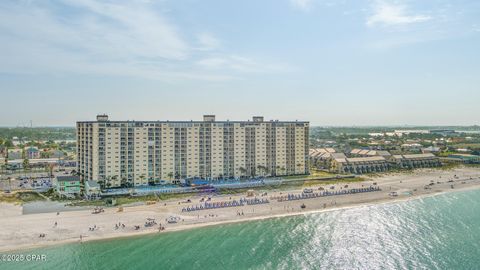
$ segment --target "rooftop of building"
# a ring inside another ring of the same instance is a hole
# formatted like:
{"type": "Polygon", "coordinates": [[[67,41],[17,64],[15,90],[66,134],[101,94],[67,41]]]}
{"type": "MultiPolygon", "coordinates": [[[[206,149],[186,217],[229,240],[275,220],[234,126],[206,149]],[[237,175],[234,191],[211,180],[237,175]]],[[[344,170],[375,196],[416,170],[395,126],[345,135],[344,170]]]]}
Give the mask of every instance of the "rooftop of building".
{"type": "Polygon", "coordinates": [[[56,178],[58,182],[75,182],[80,181],[80,177],[78,176],[57,176],[56,178]]]}
{"type": "Polygon", "coordinates": [[[263,116],[253,116],[252,120],[241,120],[239,121],[235,120],[231,121],[229,120],[221,121],[217,121],[215,115],[204,115],[203,119],[202,121],[196,120],[185,121],[185,120],[176,121],[164,120],[148,120],[144,121],[140,120],[141,121],[135,120],[115,120],[113,121],[108,119],[108,115],[98,115],[96,121],[77,121],[77,123],[114,123],[149,123],[208,123],[212,122],[213,123],[247,123],[251,124],[266,123],[295,123],[308,124],[308,121],[301,121],[297,120],[293,121],[289,121],[271,120],[265,121],[263,116]]]}
{"type": "Polygon", "coordinates": [[[374,150],[364,149],[360,149],[356,148],[358,149],[352,149],[350,152],[350,154],[360,155],[373,156],[391,156],[391,155],[388,151],[382,150],[374,150]]]}
{"type": "Polygon", "coordinates": [[[313,148],[309,149],[309,154],[312,156],[316,156],[321,155],[327,153],[336,153],[336,150],[332,148],[313,148]]]}
{"type": "Polygon", "coordinates": [[[466,157],[478,158],[476,157],[480,158],[480,156],[478,155],[469,154],[461,153],[455,153],[453,154],[448,155],[451,156],[466,157]]]}
{"type": "Polygon", "coordinates": [[[402,156],[406,159],[410,159],[427,158],[433,158],[437,157],[433,154],[429,153],[424,153],[426,154],[412,154],[404,155],[402,156]]]}
{"type": "Polygon", "coordinates": [[[337,158],[334,160],[340,163],[354,163],[373,162],[386,162],[386,159],[382,156],[373,156],[369,157],[365,157],[347,158],[337,158]]]}
{"type": "Polygon", "coordinates": [[[84,183],[90,188],[100,188],[100,186],[97,182],[92,180],[89,180],[84,183]]]}

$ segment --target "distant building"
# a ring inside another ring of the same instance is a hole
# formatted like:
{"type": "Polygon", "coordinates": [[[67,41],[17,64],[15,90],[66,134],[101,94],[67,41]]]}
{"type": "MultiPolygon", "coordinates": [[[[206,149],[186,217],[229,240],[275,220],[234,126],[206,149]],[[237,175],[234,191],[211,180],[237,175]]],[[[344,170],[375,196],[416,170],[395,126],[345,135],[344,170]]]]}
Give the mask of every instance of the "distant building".
{"type": "Polygon", "coordinates": [[[432,134],[441,135],[445,137],[448,136],[452,136],[456,134],[456,132],[455,130],[445,129],[439,129],[435,130],[430,130],[431,135],[432,134]]]}
{"type": "Polygon", "coordinates": [[[436,153],[440,152],[440,148],[439,147],[429,146],[431,147],[423,148],[421,149],[422,153],[436,153]]]}
{"type": "Polygon", "coordinates": [[[350,154],[351,157],[360,157],[379,156],[387,157],[391,156],[390,152],[382,150],[378,150],[360,149],[352,149],[349,154],[350,154]]]}
{"type": "Polygon", "coordinates": [[[68,197],[73,197],[79,195],[80,195],[81,189],[80,180],[79,176],[57,176],[54,181],[54,185],[56,190],[60,195],[68,197]]]}
{"type": "Polygon", "coordinates": [[[418,143],[405,143],[407,144],[402,144],[401,147],[406,150],[411,151],[419,151],[422,147],[422,145],[418,143]]]}
{"type": "Polygon", "coordinates": [[[30,159],[36,159],[40,158],[40,152],[38,148],[37,147],[29,146],[31,147],[27,147],[24,149],[25,153],[25,158],[30,159]]]}
{"type": "Polygon", "coordinates": [[[16,149],[8,149],[8,157],[10,160],[21,159],[22,157],[22,149],[14,148],[16,149]]]}
{"type": "MultiPolygon", "coordinates": [[[[44,167],[50,165],[58,165],[60,164],[60,160],[55,158],[47,158],[49,159],[43,158],[45,159],[29,159],[28,162],[30,167],[44,167]]],[[[8,160],[8,163],[11,167],[16,168],[23,168],[23,164],[24,160],[22,159],[15,159],[13,160],[8,160]]]]}
{"type": "Polygon", "coordinates": [[[395,168],[408,169],[434,167],[441,166],[440,159],[431,153],[425,154],[392,155],[387,151],[354,149],[348,154],[352,157],[348,157],[342,153],[311,153],[312,165],[321,168],[328,169],[333,172],[340,173],[347,173],[358,174],[378,172],[383,172],[395,168]]]}
{"type": "Polygon", "coordinates": [[[416,134],[428,134],[431,132],[428,130],[396,130],[393,132],[397,135],[401,135],[416,134]]]}
{"type": "Polygon", "coordinates": [[[419,154],[397,155],[393,155],[390,161],[397,166],[395,167],[409,169],[419,168],[436,167],[441,166],[440,159],[436,156],[430,153],[425,154],[419,154]]]}
{"type": "Polygon", "coordinates": [[[346,158],[336,158],[332,160],[331,170],[338,173],[345,173],[360,174],[376,172],[382,172],[386,171],[390,168],[390,164],[387,161],[384,156],[374,156],[370,157],[366,157],[346,158]]]}
{"type": "MultiPolygon", "coordinates": [[[[337,154],[335,149],[331,148],[313,148],[309,150],[309,153],[310,163],[314,166],[321,169],[329,169],[330,167],[330,162],[332,158],[332,155],[337,154]]],[[[343,153],[339,153],[342,154],[343,156],[343,153]]]]}
{"type": "Polygon", "coordinates": [[[463,163],[470,164],[480,164],[480,156],[476,155],[467,154],[463,154],[457,153],[459,154],[452,154],[448,156],[448,158],[453,160],[457,160],[463,163]]]}

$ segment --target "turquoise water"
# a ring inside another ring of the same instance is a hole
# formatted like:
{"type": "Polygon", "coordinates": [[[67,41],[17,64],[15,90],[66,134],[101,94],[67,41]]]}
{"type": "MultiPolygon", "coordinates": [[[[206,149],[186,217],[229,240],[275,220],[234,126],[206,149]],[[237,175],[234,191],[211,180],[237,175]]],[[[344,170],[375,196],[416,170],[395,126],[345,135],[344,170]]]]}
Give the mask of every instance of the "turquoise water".
{"type": "Polygon", "coordinates": [[[0,269],[268,269],[480,269],[480,190],[459,192],[406,202],[362,207],[303,216],[281,218],[203,228],[186,231],[104,241],[65,245],[20,252],[24,254],[33,253],[47,255],[47,262],[0,263],[0,269]]]}

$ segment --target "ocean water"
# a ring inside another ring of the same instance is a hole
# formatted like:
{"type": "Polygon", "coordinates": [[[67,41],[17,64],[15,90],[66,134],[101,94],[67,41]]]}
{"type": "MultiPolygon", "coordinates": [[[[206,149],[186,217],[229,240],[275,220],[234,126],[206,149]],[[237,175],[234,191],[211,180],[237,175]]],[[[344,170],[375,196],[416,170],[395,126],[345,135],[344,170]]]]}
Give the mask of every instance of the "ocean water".
{"type": "Polygon", "coordinates": [[[480,269],[480,190],[457,192],[405,202],[360,207],[328,212],[209,227],[185,231],[127,238],[65,245],[18,252],[22,254],[44,254],[48,257],[46,262],[0,263],[0,269],[183,269],[480,269]]]}

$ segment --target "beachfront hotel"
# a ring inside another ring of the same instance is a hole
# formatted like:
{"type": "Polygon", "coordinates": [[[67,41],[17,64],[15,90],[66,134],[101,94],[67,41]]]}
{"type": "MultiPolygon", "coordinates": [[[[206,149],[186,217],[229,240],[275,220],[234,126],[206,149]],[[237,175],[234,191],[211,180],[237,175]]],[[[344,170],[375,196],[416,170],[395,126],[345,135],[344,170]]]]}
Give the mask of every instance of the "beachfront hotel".
{"type": "Polygon", "coordinates": [[[207,179],[265,176],[299,175],[308,173],[309,131],[309,122],[293,121],[264,121],[263,117],[255,117],[248,121],[216,121],[215,115],[205,115],[202,121],[110,121],[107,115],[98,115],[96,121],[87,121],[77,122],[77,149],[78,171],[82,180],[107,181],[112,188],[130,184],[139,186],[166,181],[176,183],[181,179],[197,177],[207,179]]]}

